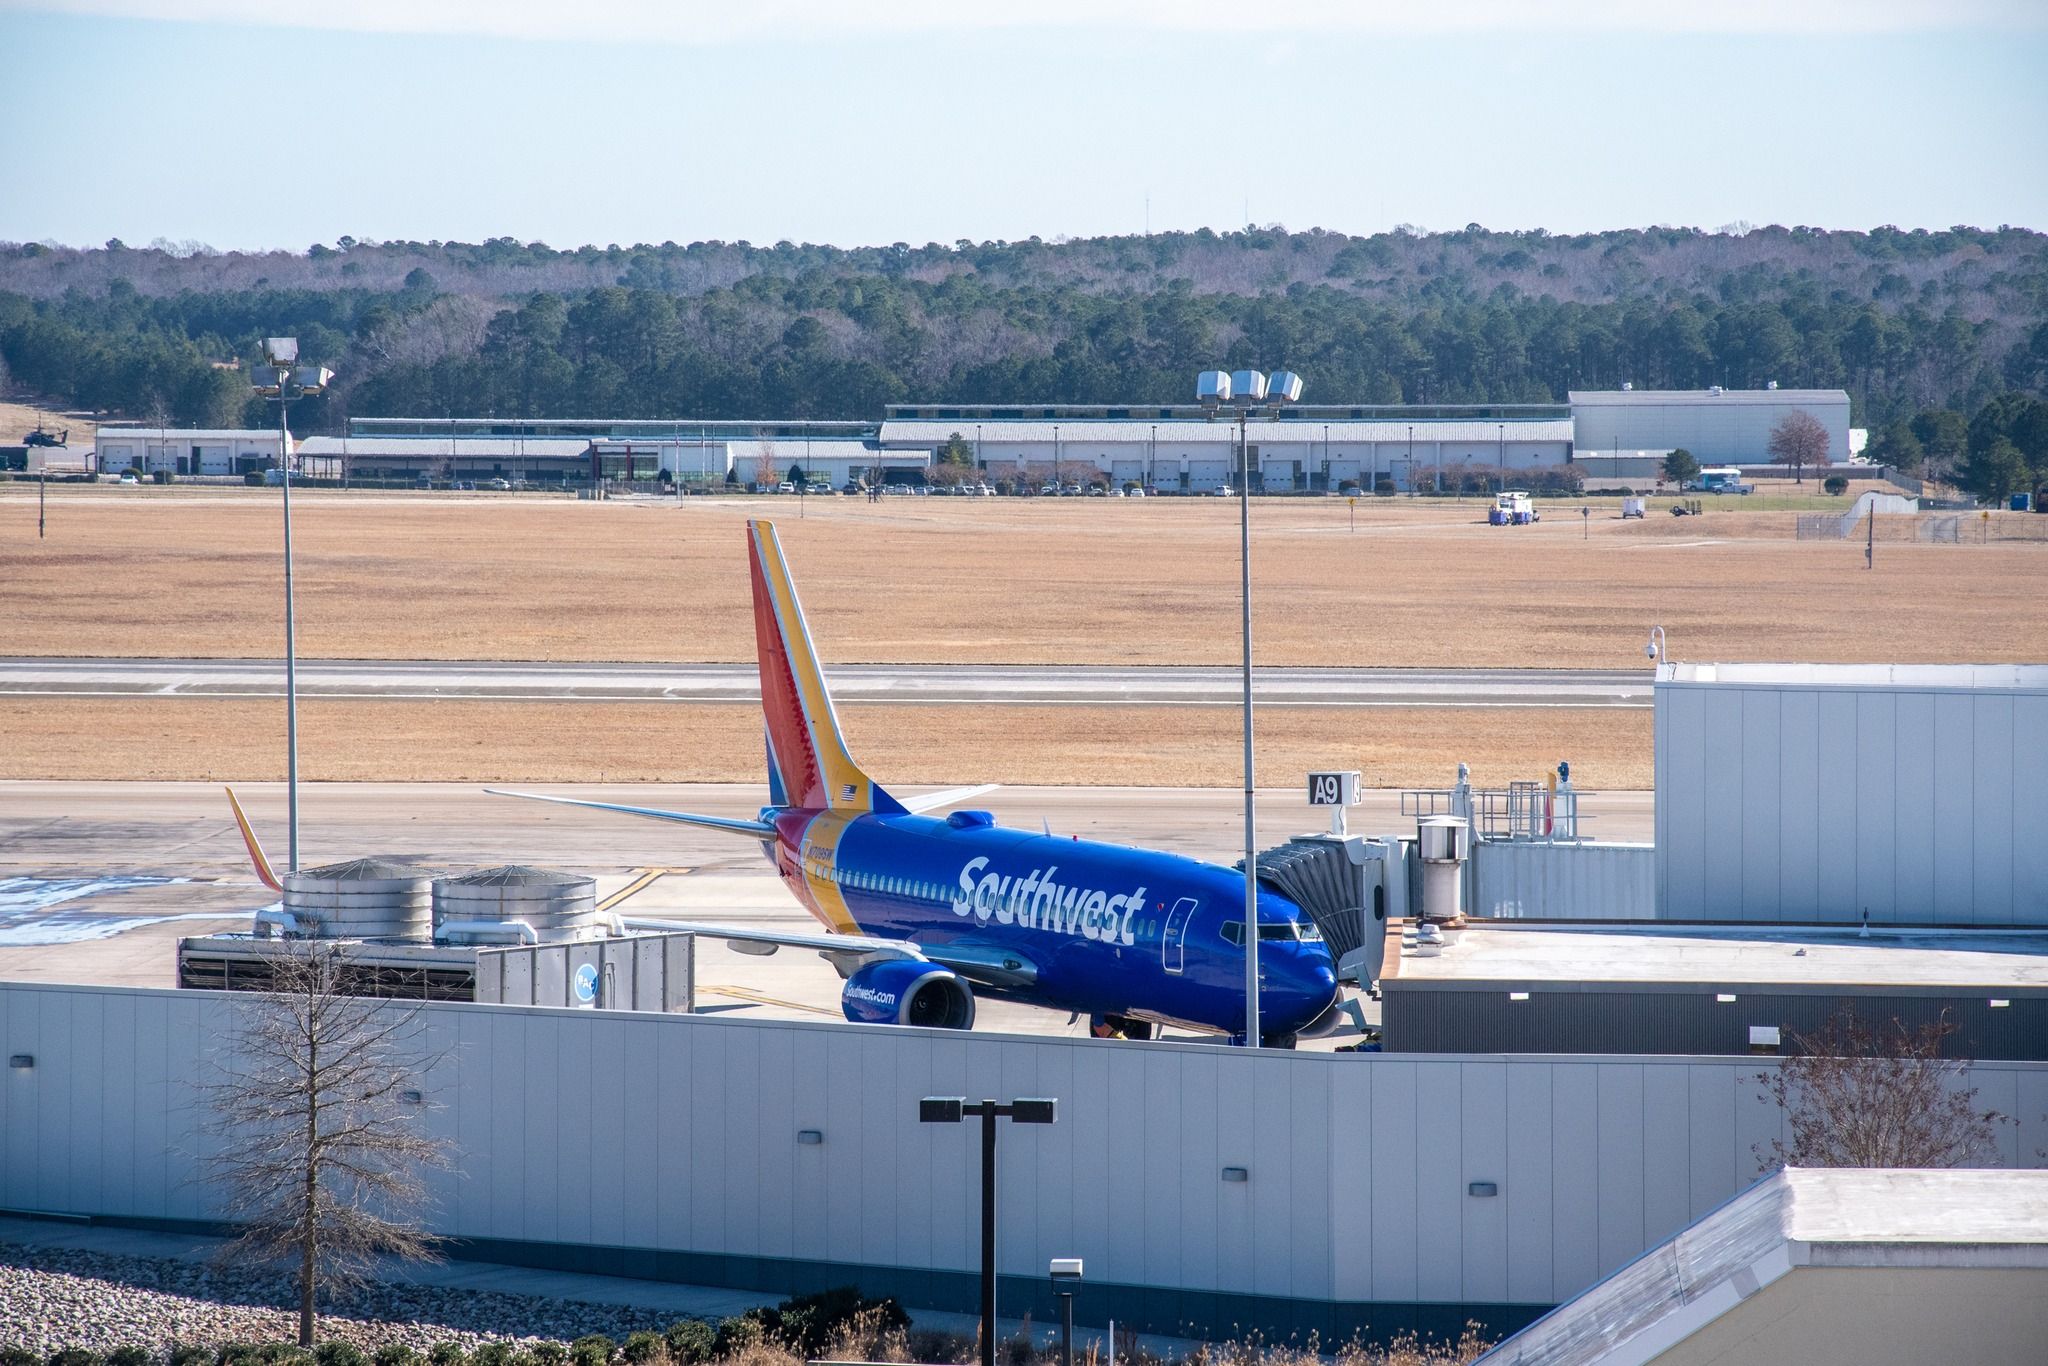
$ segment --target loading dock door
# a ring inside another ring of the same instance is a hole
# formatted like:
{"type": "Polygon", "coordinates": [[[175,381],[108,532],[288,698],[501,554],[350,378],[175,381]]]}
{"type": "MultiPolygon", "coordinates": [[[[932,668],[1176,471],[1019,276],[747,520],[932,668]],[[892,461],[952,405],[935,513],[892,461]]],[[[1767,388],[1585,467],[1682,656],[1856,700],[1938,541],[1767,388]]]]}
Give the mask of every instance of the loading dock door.
{"type": "Polygon", "coordinates": [[[1225,485],[1228,481],[1234,463],[1227,459],[1210,460],[1206,459],[1189,459],[1188,464],[1188,479],[1186,487],[1195,492],[1206,492],[1225,485]]]}
{"type": "Polygon", "coordinates": [[[1162,964],[1167,973],[1180,974],[1184,968],[1184,941],[1187,928],[1197,903],[1193,898],[1181,898],[1173,907],[1166,920],[1162,936],[1162,964]]]}

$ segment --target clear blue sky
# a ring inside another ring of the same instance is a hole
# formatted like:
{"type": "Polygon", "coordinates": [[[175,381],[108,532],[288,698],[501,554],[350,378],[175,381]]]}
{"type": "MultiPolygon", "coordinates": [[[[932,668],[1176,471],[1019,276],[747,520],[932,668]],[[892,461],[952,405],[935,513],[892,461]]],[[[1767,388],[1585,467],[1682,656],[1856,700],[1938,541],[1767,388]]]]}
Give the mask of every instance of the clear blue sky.
{"type": "Polygon", "coordinates": [[[0,140],[0,240],[198,240],[220,248],[304,247],[338,237],[544,240],[557,246],[714,238],[852,244],[1136,232],[1173,228],[1276,222],[1362,233],[1394,226],[1590,229],[1672,223],[1714,227],[1736,220],[1839,226],[2048,225],[2048,3],[1993,0],[1728,0],[1711,14],[1596,0],[1557,0],[1546,28],[1499,29],[1508,0],[1442,0],[1449,19],[1415,19],[1365,0],[1234,7],[1296,19],[1292,31],[1236,30],[1209,0],[1041,0],[1013,15],[935,0],[750,0],[713,6],[640,0],[342,0],[344,30],[251,22],[266,8],[239,0],[0,0],[0,41],[10,86],[0,140]]]}

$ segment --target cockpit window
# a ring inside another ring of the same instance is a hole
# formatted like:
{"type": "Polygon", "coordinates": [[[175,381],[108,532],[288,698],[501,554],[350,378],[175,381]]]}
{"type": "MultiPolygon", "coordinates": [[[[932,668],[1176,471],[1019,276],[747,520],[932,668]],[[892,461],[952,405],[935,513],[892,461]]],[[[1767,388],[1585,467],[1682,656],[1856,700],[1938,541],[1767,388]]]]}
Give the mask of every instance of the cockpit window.
{"type": "MultiPolygon", "coordinates": [[[[1285,922],[1262,922],[1260,926],[1260,942],[1265,942],[1321,941],[1320,930],[1312,923],[1285,922]]],[[[1225,942],[1234,946],[1243,943],[1243,923],[1239,921],[1226,921],[1220,929],[1225,942]]]]}

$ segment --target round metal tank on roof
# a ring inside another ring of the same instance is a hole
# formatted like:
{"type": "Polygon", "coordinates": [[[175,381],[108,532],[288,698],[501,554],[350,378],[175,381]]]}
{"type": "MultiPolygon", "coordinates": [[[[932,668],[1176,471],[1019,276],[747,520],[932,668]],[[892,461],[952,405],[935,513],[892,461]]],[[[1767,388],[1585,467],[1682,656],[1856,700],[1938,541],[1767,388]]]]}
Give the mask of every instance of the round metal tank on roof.
{"type": "Polygon", "coordinates": [[[459,876],[445,876],[435,880],[432,889],[433,925],[436,939],[464,939],[488,942],[520,942],[524,937],[518,926],[530,928],[534,942],[549,943],[603,938],[596,911],[596,884],[587,876],[519,865],[506,865],[459,876]]]}
{"type": "Polygon", "coordinates": [[[301,934],[322,938],[425,939],[431,930],[433,871],[386,860],[363,858],[283,875],[283,907],[296,921],[301,934]]]}

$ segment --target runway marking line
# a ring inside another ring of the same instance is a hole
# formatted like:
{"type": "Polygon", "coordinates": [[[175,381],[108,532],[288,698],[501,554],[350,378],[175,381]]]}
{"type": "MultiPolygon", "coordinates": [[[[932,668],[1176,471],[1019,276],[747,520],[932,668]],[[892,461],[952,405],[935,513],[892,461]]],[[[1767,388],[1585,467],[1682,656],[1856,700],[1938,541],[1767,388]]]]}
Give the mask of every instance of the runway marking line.
{"type": "Polygon", "coordinates": [[[685,874],[692,870],[686,867],[647,867],[632,870],[638,875],[628,884],[599,902],[595,909],[600,912],[604,912],[644,890],[664,876],[670,874],[685,874]]]}
{"type": "Polygon", "coordinates": [[[777,1007],[815,1014],[834,1019],[842,1018],[842,1012],[781,999],[746,988],[725,986],[715,987],[701,986],[696,989],[705,994],[721,996],[750,1003],[777,1007]]]}

